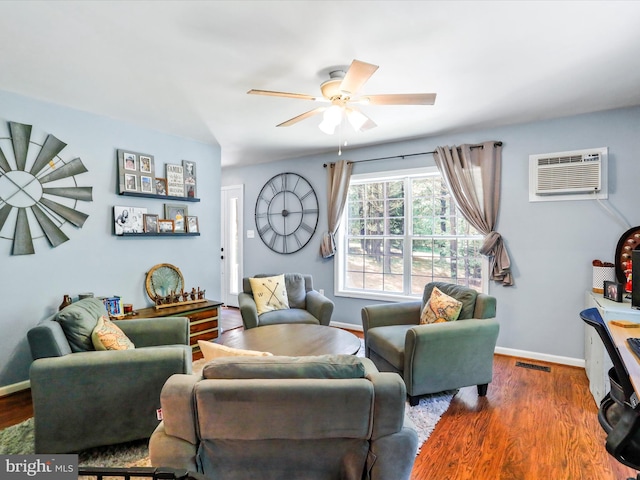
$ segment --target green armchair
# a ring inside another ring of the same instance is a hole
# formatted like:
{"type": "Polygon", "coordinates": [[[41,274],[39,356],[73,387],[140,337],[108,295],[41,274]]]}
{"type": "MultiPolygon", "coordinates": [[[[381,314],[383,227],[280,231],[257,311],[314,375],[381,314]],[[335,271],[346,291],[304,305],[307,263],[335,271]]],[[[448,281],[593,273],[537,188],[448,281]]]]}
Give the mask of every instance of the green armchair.
{"type": "Polygon", "coordinates": [[[495,318],[496,310],[496,298],[465,287],[435,281],[425,286],[422,301],[383,304],[364,307],[361,311],[365,344],[365,355],[372,360],[380,371],[390,371],[398,373],[403,377],[411,405],[417,405],[419,396],[472,385],[476,385],[480,396],[486,395],[488,385],[492,380],[494,351],[500,326],[495,318]],[[421,311],[428,300],[434,287],[464,303],[458,321],[420,325],[421,311]]]}
{"type": "MultiPolygon", "coordinates": [[[[246,329],[267,325],[289,323],[303,323],[329,326],[334,307],[334,303],[313,288],[313,280],[311,275],[295,273],[284,273],[285,283],[290,308],[286,309],[267,312],[258,315],[257,307],[254,300],[252,288],[248,277],[243,278],[243,291],[238,296],[240,311],[244,327],[246,329]]],[[[271,277],[275,274],[256,274],[254,278],[271,277]]]]}
{"type": "Polygon", "coordinates": [[[158,424],[157,411],[160,407],[160,392],[167,379],[175,373],[191,373],[192,365],[188,319],[175,317],[154,319],[140,319],[117,322],[118,326],[135,345],[135,349],[97,351],[91,349],[91,323],[107,312],[100,300],[91,298],[79,301],[28,331],[28,339],[33,359],[30,371],[30,380],[34,412],[36,453],[62,453],[75,452],[88,448],[125,442],[150,437],[158,424]],[[70,326],[69,320],[85,318],[86,323],[77,328],[70,326]],[[67,323],[60,320],[60,315],[66,316],[67,323]]]}

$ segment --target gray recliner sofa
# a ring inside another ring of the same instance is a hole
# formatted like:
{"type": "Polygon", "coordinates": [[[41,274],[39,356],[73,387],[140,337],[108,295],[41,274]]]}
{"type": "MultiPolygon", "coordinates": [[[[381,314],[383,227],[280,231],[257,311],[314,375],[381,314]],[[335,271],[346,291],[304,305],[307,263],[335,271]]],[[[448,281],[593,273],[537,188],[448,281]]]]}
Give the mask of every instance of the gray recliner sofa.
{"type": "Polygon", "coordinates": [[[406,391],[402,379],[396,373],[380,373],[370,360],[347,355],[302,357],[227,357],[215,359],[205,365],[202,375],[174,375],[166,382],[161,399],[164,419],[150,439],[149,450],[152,465],[196,471],[216,480],[276,479],[409,480],[417,449],[417,434],[413,423],[405,417],[406,391]]]}
{"type": "MultiPolygon", "coordinates": [[[[285,283],[290,308],[286,309],[267,312],[258,315],[256,304],[254,300],[251,285],[248,277],[243,278],[243,292],[239,293],[238,298],[240,311],[244,327],[246,329],[267,325],[289,323],[304,323],[328,326],[334,309],[334,303],[314,289],[312,275],[293,273],[284,273],[285,283]]],[[[257,274],[253,278],[273,277],[277,274],[257,274]]]]}
{"type": "Polygon", "coordinates": [[[116,324],[135,345],[135,349],[95,351],[91,345],[91,331],[99,316],[107,313],[102,301],[91,298],[80,300],[28,331],[28,339],[33,359],[30,369],[30,380],[35,422],[35,453],[62,453],[75,452],[88,448],[125,442],[149,437],[158,424],[157,411],[160,407],[160,392],[167,379],[175,373],[190,373],[192,369],[192,353],[189,344],[189,319],[179,317],[127,320],[116,324]]]}

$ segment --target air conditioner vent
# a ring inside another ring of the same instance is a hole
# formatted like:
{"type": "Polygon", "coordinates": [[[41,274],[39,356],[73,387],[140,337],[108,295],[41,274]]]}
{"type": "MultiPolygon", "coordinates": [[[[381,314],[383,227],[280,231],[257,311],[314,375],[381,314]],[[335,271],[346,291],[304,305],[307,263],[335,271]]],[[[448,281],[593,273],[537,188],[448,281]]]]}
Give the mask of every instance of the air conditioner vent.
{"type": "Polygon", "coordinates": [[[606,171],[607,147],[597,149],[534,155],[530,155],[530,201],[542,201],[544,196],[553,196],[558,199],[607,198],[606,171]]]}

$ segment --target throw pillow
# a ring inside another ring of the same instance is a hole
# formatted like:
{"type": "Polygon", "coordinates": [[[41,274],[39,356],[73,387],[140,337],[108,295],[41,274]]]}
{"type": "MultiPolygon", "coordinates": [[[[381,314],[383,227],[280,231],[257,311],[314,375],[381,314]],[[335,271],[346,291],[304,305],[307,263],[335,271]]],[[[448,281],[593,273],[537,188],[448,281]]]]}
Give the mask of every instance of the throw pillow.
{"type": "Polygon", "coordinates": [[[100,351],[111,350],[125,350],[134,349],[135,345],[131,341],[118,326],[113,323],[106,315],[102,315],[99,319],[97,324],[92,333],[91,338],[95,349],[100,351]]]}
{"type": "Polygon", "coordinates": [[[206,362],[208,362],[216,358],[238,356],[272,356],[272,353],[252,350],[247,350],[234,348],[211,342],[200,340],[198,340],[198,345],[203,355],[206,362]]]}
{"type": "Polygon", "coordinates": [[[105,305],[100,299],[94,298],[85,298],[69,305],[55,315],[54,320],[58,322],[61,326],[72,351],[73,352],[91,351],[95,350],[92,341],[92,333],[100,317],[108,314],[105,305]]]}
{"type": "Polygon", "coordinates": [[[307,293],[305,287],[305,280],[302,274],[295,273],[285,274],[285,283],[289,306],[291,308],[306,309],[306,297],[307,293]]]}
{"type": "Polygon", "coordinates": [[[289,309],[287,293],[285,285],[284,274],[276,276],[270,277],[251,278],[249,279],[257,309],[257,314],[260,315],[266,312],[284,309],[289,309]]]}
{"type": "Polygon", "coordinates": [[[420,320],[421,324],[439,323],[458,320],[462,307],[462,303],[454,298],[445,294],[436,287],[434,287],[430,298],[423,309],[420,320]]]}

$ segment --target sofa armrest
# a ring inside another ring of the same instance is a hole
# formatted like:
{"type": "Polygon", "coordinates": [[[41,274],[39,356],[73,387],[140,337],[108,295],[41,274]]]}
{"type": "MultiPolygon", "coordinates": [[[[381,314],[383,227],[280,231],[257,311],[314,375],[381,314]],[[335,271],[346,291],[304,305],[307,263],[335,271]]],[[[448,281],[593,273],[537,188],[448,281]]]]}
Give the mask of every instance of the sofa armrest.
{"type": "Polygon", "coordinates": [[[320,324],[327,326],[329,325],[334,308],[334,303],[329,299],[315,290],[311,290],[307,292],[306,301],[306,310],[312,315],[319,320],[320,324]]]}
{"type": "Polygon", "coordinates": [[[238,299],[240,311],[244,326],[245,329],[253,328],[258,326],[258,320],[257,307],[252,295],[247,293],[242,292],[238,294],[238,299]]]}
{"type": "Polygon", "coordinates": [[[184,317],[163,317],[159,318],[138,319],[117,321],[117,325],[137,347],[146,347],[166,345],[189,345],[189,320],[184,317]]]}
{"type": "Polygon", "coordinates": [[[382,326],[419,324],[421,307],[421,301],[416,301],[412,302],[404,302],[373,305],[367,306],[362,308],[361,312],[363,328],[366,338],[366,333],[369,329],[382,326]]]}
{"type": "Polygon", "coordinates": [[[164,422],[161,422],[155,430],[152,435],[149,442],[149,456],[152,467],[165,467],[183,470],[188,470],[193,472],[197,471],[196,458],[198,445],[194,445],[187,441],[167,434],[165,428],[164,422]]]}

